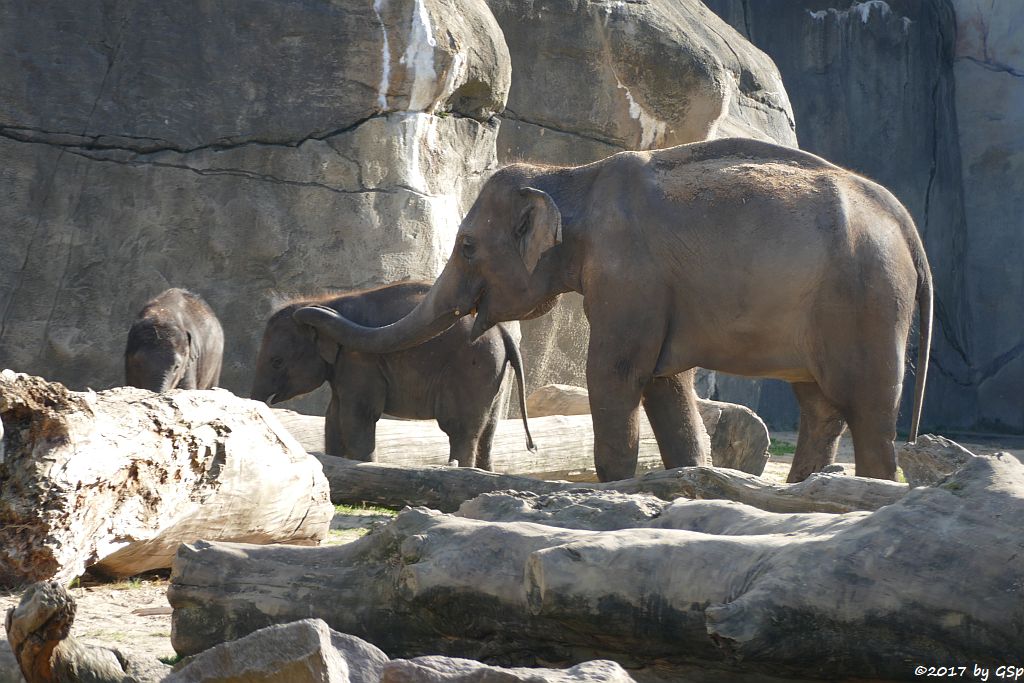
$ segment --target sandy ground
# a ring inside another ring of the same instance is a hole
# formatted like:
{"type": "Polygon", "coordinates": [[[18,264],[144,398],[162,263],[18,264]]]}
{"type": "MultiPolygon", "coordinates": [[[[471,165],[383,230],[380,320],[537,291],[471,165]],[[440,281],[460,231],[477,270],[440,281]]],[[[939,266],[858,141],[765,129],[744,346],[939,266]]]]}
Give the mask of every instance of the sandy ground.
{"type": "MultiPolygon", "coordinates": [[[[85,642],[125,650],[142,657],[159,658],[171,663],[176,656],[170,642],[171,626],[171,611],[166,599],[168,571],[133,578],[127,581],[103,582],[86,577],[70,590],[78,605],[72,634],[85,642]]],[[[351,509],[335,515],[326,545],[345,544],[364,535],[373,525],[386,523],[391,516],[371,510],[351,509]]],[[[22,682],[4,632],[0,628],[0,683],[22,682]]],[[[19,603],[20,594],[0,593],[0,616],[19,603]]]]}
{"type": "MultiPolygon", "coordinates": [[[[142,576],[126,581],[104,583],[86,578],[71,590],[78,606],[73,634],[85,642],[120,648],[141,656],[173,660],[174,652],[170,643],[171,624],[170,609],[166,601],[167,572],[142,576]]],[[[335,515],[328,544],[347,543],[363,535],[372,525],[386,523],[389,517],[375,510],[359,510],[351,509],[335,515]]],[[[1001,451],[1010,451],[1024,462],[1024,437],[952,437],[973,452],[983,454],[1001,451]]],[[[0,683],[13,683],[21,681],[8,644],[0,632],[0,683]]],[[[772,455],[764,476],[777,481],[785,481],[792,458],[791,454],[772,455]]],[[[845,434],[841,441],[837,461],[853,470],[853,449],[849,435],[845,434]]],[[[796,432],[775,432],[771,437],[785,449],[796,442],[796,432]]],[[[20,598],[18,594],[0,593],[0,615],[15,606],[20,598]]]]}

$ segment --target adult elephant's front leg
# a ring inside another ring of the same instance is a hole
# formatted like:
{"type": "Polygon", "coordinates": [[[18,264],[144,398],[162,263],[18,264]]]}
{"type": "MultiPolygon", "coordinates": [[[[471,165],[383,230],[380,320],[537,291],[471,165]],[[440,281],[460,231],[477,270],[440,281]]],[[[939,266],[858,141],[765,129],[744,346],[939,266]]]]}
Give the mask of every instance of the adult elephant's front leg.
{"type": "Polygon", "coordinates": [[[651,371],[645,367],[638,369],[638,357],[623,348],[616,349],[616,344],[596,344],[593,330],[587,365],[588,392],[593,422],[595,465],[598,479],[603,482],[627,479],[635,475],[638,458],[639,430],[638,413],[642,390],[651,371]]]}
{"type": "Polygon", "coordinates": [[[656,438],[665,469],[688,466],[711,466],[710,442],[698,409],[693,379],[695,370],[690,370],[674,376],[650,379],[643,391],[643,404],[656,438]]]}

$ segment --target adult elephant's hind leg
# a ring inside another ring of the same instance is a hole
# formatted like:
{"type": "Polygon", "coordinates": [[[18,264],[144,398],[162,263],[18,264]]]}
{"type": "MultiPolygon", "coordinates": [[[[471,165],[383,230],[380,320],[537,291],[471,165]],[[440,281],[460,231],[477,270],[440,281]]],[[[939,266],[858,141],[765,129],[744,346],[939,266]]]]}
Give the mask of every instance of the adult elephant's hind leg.
{"type": "Polygon", "coordinates": [[[694,389],[694,369],[674,376],[650,379],[643,391],[643,405],[657,440],[665,469],[688,466],[711,466],[710,443],[697,406],[697,399],[694,389]]]}
{"type": "Polygon", "coordinates": [[[900,385],[895,383],[887,392],[881,382],[872,396],[861,396],[846,414],[854,445],[856,467],[855,472],[857,476],[892,480],[896,480],[896,460],[894,444],[900,385]]]}
{"type": "Polygon", "coordinates": [[[811,382],[791,383],[800,407],[799,432],[795,453],[787,481],[791,483],[802,481],[812,473],[819,471],[834,461],[839,439],[846,425],[840,411],[826,398],[818,384],[811,382]]]}

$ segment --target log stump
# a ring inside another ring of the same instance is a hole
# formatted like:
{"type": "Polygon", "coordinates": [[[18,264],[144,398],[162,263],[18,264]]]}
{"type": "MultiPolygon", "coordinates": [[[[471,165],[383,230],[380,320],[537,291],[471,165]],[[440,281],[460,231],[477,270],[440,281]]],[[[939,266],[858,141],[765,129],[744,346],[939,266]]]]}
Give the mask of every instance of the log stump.
{"type": "Polygon", "coordinates": [[[85,681],[92,683],[156,683],[170,672],[170,667],[156,660],[150,661],[142,659],[116,649],[85,644],[70,635],[76,611],[75,601],[68,591],[56,581],[35,583],[25,591],[18,606],[8,610],[5,619],[5,627],[8,639],[26,683],[78,683],[85,681]]]}

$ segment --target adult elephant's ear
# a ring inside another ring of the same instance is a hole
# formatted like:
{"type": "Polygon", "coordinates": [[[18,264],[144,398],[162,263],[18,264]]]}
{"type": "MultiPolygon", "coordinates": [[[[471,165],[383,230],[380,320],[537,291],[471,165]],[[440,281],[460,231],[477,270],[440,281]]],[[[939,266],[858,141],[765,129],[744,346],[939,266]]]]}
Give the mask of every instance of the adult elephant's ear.
{"type": "Polygon", "coordinates": [[[518,242],[519,250],[528,272],[532,274],[542,254],[562,241],[562,224],[560,212],[553,199],[544,191],[531,187],[524,187],[519,191],[524,200],[522,210],[518,218],[515,236],[518,242]]]}

